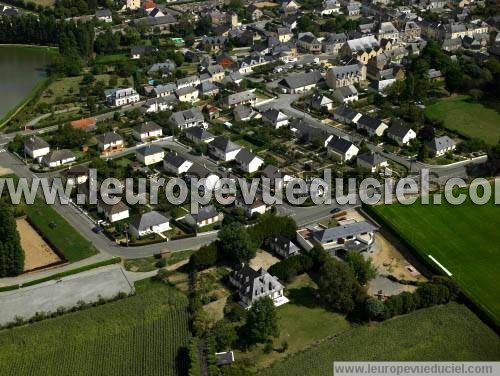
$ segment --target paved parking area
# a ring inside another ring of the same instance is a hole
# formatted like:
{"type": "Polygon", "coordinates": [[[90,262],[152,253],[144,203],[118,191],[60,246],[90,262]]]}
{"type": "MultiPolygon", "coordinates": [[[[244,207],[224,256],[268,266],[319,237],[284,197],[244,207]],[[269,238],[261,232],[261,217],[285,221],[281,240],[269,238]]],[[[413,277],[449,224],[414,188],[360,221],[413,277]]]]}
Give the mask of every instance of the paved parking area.
{"type": "Polygon", "coordinates": [[[107,299],[115,297],[118,293],[123,292],[128,294],[133,291],[133,286],[127,278],[121,265],[110,265],[69,276],[17,290],[0,293],[0,326],[13,321],[18,317],[27,319],[34,316],[38,312],[54,312],[60,307],[70,308],[76,305],[80,300],[88,303],[98,301],[100,297],[107,299]]]}

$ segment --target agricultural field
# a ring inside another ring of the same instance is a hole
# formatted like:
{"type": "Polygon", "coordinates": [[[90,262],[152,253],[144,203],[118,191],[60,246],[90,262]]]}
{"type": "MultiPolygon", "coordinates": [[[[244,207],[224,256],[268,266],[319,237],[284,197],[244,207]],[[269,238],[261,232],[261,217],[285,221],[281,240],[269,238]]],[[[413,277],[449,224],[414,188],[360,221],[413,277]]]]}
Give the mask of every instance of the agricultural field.
{"type": "Polygon", "coordinates": [[[422,258],[432,264],[436,270],[441,270],[429,259],[430,254],[450,272],[463,291],[493,319],[496,323],[500,323],[500,293],[498,289],[498,266],[500,262],[500,208],[491,202],[481,206],[475,205],[468,199],[462,205],[454,206],[444,202],[440,205],[422,205],[418,202],[409,206],[398,204],[373,206],[372,209],[381,220],[391,227],[419,253],[422,258]]]}
{"type": "Polygon", "coordinates": [[[160,282],[148,280],[136,285],[137,294],[132,297],[32,324],[28,326],[0,331],[0,367],[2,375],[98,375],[172,375],[185,374],[187,366],[183,351],[190,337],[188,326],[187,300],[182,294],[160,282]]]}
{"type": "Polygon", "coordinates": [[[355,327],[303,352],[292,355],[284,361],[275,364],[269,368],[262,370],[259,374],[265,376],[315,376],[332,374],[332,361],[366,360],[405,361],[441,361],[454,360],[483,361],[500,359],[500,341],[497,335],[464,306],[455,303],[424,309],[380,323],[355,327]]]}
{"type": "Polygon", "coordinates": [[[443,121],[444,127],[469,137],[473,137],[481,139],[489,144],[494,144],[500,140],[500,108],[491,108],[479,103],[471,102],[467,96],[455,96],[442,99],[433,104],[429,105],[426,109],[426,114],[429,118],[443,121]]]}

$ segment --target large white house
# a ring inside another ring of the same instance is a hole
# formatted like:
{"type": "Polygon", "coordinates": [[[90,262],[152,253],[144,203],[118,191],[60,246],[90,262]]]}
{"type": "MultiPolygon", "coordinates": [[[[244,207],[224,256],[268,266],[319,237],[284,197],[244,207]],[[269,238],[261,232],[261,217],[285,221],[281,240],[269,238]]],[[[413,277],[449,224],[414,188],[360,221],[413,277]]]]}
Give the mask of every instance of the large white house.
{"type": "Polygon", "coordinates": [[[133,128],[133,135],[136,140],[142,141],[146,141],[153,138],[160,138],[163,134],[163,130],[161,126],[156,123],[152,121],[149,121],[145,123],[137,126],[133,128]]]}
{"type": "Polygon", "coordinates": [[[139,102],[140,98],[138,93],[132,88],[116,88],[110,89],[105,91],[106,100],[109,105],[113,107],[117,107],[139,102]]]}
{"type": "Polygon", "coordinates": [[[243,147],[236,155],[235,159],[241,169],[246,172],[251,173],[258,171],[260,167],[264,164],[264,160],[258,157],[243,147]]]}
{"type": "Polygon", "coordinates": [[[50,147],[48,143],[44,140],[36,136],[32,136],[26,140],[24,144],[24,150],[26,155],[31,158],[40,161],[43,156],[47,155],[50,151],[50,147]]]}
{"type": "Polygon", "coordinates": [[[98,213],[102,213],[107,220],[111,223],[119,221],[125,219],[129,217],[129,209],[127,205],[121,201],[115,204],[108,204],[101,200],[97,201],[97,209],[98,213]]]}
{"type": "Polygon", "coordinates": [[[154,145],[148,145],[137,149],[136,154],[137,159],[144,165],[147,166],[155,164],[162,162],[165,154],[164,150],[160,146],[154,145]]]}
{"type": "Polygon", "coordinates": [[[350,141],[343,138],[335,138],[334,139],[332,135],[326,142],[327,151],[328,155],[332,156],[339,160],[340,162],[344,162],[349,161],[357,155],[360,149],[350,141]]]}

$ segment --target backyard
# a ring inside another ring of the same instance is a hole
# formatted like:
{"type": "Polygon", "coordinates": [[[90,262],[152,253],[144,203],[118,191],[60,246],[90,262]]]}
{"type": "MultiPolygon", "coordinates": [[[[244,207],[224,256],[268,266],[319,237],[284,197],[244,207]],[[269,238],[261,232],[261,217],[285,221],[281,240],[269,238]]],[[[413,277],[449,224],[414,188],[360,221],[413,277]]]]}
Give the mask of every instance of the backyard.
{"type": "Polygon", "coordinates": [[[426,115],[431,119],[443,121],[444,127],[468,137],[474,137],[482,140],[489,144],[494,144],[500,140],[500,109],[487,106],[480,103],[473,103],[468,96],[453,96],[451,97],[442,99],[433,104],[429,105],[426,109],[426,115]]]}

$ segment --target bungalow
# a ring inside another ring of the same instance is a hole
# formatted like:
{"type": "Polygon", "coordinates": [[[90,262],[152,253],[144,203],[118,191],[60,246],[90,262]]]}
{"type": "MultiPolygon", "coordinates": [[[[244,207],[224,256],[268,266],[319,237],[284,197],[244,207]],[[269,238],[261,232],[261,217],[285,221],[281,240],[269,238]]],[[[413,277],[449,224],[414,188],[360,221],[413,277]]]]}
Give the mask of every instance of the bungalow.
{"type": "Polygon", "coordinates": [[[358,167],[370,170],[373,173],[385,168],[388,167],[388,161],[380,155],[372,152],[367,153],[359,154],[356,161],[358,167]]]}
{"type": "Polygon", "coordinates": [[[41,162],[44,165],[51,168],[56,167],[76,161],[76,157],[71,150],[65,149],[55,150],[51,151],[47,154],[42,157],[41,162]]]}
{"type": "Polygon", "coordinates": [[[239,105],[243,105],[248,104],[252,106],[256,104],[257,98],[253,91],[249,90],[240,92],[228,95],[221,99],[221,103],[223,106],[231,108],[239,105]]]}
{"type": "Polygon", "coordinates": [[[279,110],[270,108],[262,113],[262,119],[264,124],[271,125],[276,129],[278,129],[284,126],[288,125],[288,123],[289,119],[287,115],[280,111],[279,110]]]}
{"type": "Polygon", "coordinates": [[[331,110],[333,105],[333,101],[329,98],[323,95],[318,91],[317,90],[310,98],[306,99],[306,104],[312,108],[318,111],[320,111],[324,110],[329,111],[331,110]]]}
{"type": "Polygon", "coordinates": [[[447,136],[443,136],[441,137],[436,137],[431,141],[425,144],[429,149],[432,156],[438,157],[443,155],[454,150],[455,150],[456,146],[455,142],[447,136]]]}
{"type": "Polygon", "coordinates": [[[136,140],[141,141],[146,141],[154,138],[158,138],[162,137],[163,133],[162,127],[153,121],[149,121],[133,128],[133,136],[136,140]]]}
{"type": "Polygon", "coordinates": [[[366,221],[347,221],[346,223],[327,229],[318,229],[313,231],[312,236],[314,241],[322,245],[325,250],[332,250],[334,251],[339,249],[348,250],[352,247],[359,250],[360,246],[366,248],[371,246],[374,242],[374,231],[377,229],[374,225],[366,221]]]}
{"type": "Polygon", "coordinates": [[[165,170],[172,173],[176,175],[180,175],[186,173],[190,169],[193,164],[194,163],[175,153],[168,153],[164,158],[163,165],[165,170]]]}
{"type": "Polygon", "coordinates": [[[220,136],[214,138],[214,140],[208,144],[210,152],[217,158],[225,162],[230,161],[235,159],[237,154],[239,153],[242,148],[240,145],[236,144],[225,138],[220,136]]]}
{"type": "Polygon", "coordinates": [[[271,207],[266,205],[262,200],[258,199],[254,200],[251,204],[247,204],[242,197],[237,197],[235,200],[235,206],[241,208],[245,211],[246,216],[250,218],[255,214],[259,214],[262,215],[266,213],[271,207]]]}
{"type": "Polygon", "coordinates": [[[248,173],[254,173],[259,170],[259,169],[264,163],[263,159],[258,157],[243,147],[236,155],[235,160],[240,168],[244,171],[248,173]]]}
{"type": "Polygon", "coordinates": [[[210,143],[215,137],[214,135],[206,130],[202,127],[193,127],[186,130],[185,131],[185,136],[190,140],[195,143],[210,143]]]}
{"type": "Polygon", "coordinates": [[[202,113],[199,108],[194,107],[183,111],[174,112],[170,117],[169,120],[174,126],[178,127],[178,129],[183,130],[193,127],[202,126],[204,122],[204,118],[202,113]]]}
{"type": "Polygon", "coordinates": [[[357,89],[352,85],[348,85],[350,86],[346,86],[338,88],[334,91],[333,95],[336,100],[341,103],[346,105],[353,102],[358,101],[359,98],[357,89]]]}
{"type": "Polygon", "coordinates": [[[106,154],[119,151],[124,148],[124,141],[123,137],[118,134],[114,132],[107,132],[107,133],[95,136],[97,141],[99,150],[103,153],[106,154]]]}
{"type": "Polygon", "coordinates": [[[43,156],[47,155],[50,151],[50,147],[48,143],[44,140],[36,136],[32,136],[24,142],[24,151],[26,155],[33,159],[40,161],[43,156]]]}
{"type": "Polygon", "coordinates": [[[163,149],[159,146],[155,145],[147,145],[136,150],[136,154],[137,160],[146,166],[152,165],[160,162],[163,160],[165,153],[163,149]]]}
{"type": "Polygon", "coordinates": [[[99,214],[103,214],[106,219],[111,223],[113,223],[124,219],[129,218],[129,209],[127,205],[120,200],[115,204],[108,204],[101,200],[98,200],[97,205],[97,210],[99,214]]]}
{"type": "Polygon", "coordinates": [[[294,74],[289,75],[278,82],[278,85],[284,93],[294,94],[306,92],[312,90],[317,87],[322,83],[323,79],[320,72],[317,70],[312,71],[294,74]]]}
{"type": "Polygon", "coordinates": [[[162,233],[171,229],[169,221],[169,218],[168,218],[156,211],[152,211],[136,216],[130,220],[128,230],[131,235],[138,238],[142,236],[155,233],[156,234],[162,233]]]}
{"type": "Polygon", "coordinates": [[[113,107],[117,107],[134,103],[139,102],[140,98],[138,94],[135,89],[131,88],[115,88],[113,89],[105,90],[105,94],[106,100],[109,105],[113,107]]]}
{"type": "Polygon", "coordinates": [[[283,258],[287,258],[298,253],[299,247],[287,237],[281,235],[266,240],[266,244],[269,249],[283,258]]]}
{"type": "Polygon", "coordinates": [[[361,129],[367,132],[369,136],[377,136],[381,137],[385,131],[388,127],[385,123],[380,120],[371,117],[366,115],[362,115],[356,123],[357,125],[357,129],[359,130],[361,129]]]}
{"type": "Polygon", "coordinates": [[[79,129],[87,131],[95,130],[96,128],[97,123],[97,119],[93,117],[89,117],[91,118],[84,118],[77,120],[72,121],[70,122],[70,126],[74,129],[79,129]]]}
{"type": "Polygon", "coordinates": [[[350,160],[358,154],[359,148],[350,141],[343,138],[333,138],[333,136],[327,144],[327,152],[329,156],[332,156],[339,160],[343,163],[350,160]]]}
{"type": "Polygon", "coordinates": [[[216,210],[215,206],[210,204],[199,209],[198,213],[194,214],[190,213],[186,215],[185,220],[191,226],[199,228],[222,221],[224,216],[216,210]]]}
{"type": "Polygon", "coordinates": [[[355,124],[359,119],[362,115],[362,114],[353,109],[349,107],[345,106],[342,105],[337,108],[334,113],[334,119],[342,123],[349,124],[355,124]]]}
{"type": "Polygon", "coordinates": [[[399,146],[408,145],[413,138],[414,140],[417,136],[415,132],[411,128],[406,126],[402,124],[396,124],[392,126],[387,130],[387,136],[391,139],[395,141],[399,146]]]}
{"type": "Polygon", "coordinates": [[[275,306],[279,306],[288,302],[288,300],[283,293],[284,288],[277,278],[268,273],[265,269],[261,268],[257,271],[245,264],[243,264],[232,273],[229,278],[230,283],[238,289],[238,293],[241,300],[241,304],[247,309],[251,307],[256,301],[265,297],[272,299],[275,306]]]}

